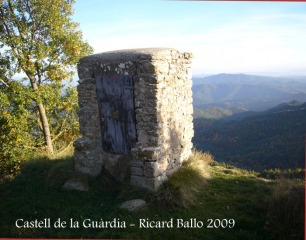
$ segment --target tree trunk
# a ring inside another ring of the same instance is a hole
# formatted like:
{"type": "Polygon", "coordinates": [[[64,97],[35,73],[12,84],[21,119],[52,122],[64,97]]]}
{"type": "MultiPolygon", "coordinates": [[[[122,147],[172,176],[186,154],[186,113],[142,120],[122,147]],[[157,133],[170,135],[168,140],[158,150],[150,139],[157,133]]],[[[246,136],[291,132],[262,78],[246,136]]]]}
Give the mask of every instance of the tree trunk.
{"type": "MultiPolygon", "coordinates": [[[[51,136],[48,119],[46,113],[44,104],[40,102],[37,102],[39,113],[42,124],[44,136],[45,142],[47,148],[47,152],[52,154],[54,153],[52,143],[51,136]]],[[[31,85],[32,87],[35,91],[39,89],[38,88],[35,78],[30,78],[31,85]]]]}
{"type": "Polygon", "coordinates": [[[38,107],[41,120],[42,123],[44,136],[47,149],[48,152],[52,154],[53,154],[53,148],[51,138],[50,130],[47,115],[46,117],[46,113],[44,105],[42,103],[38,103],[38,107]]]}

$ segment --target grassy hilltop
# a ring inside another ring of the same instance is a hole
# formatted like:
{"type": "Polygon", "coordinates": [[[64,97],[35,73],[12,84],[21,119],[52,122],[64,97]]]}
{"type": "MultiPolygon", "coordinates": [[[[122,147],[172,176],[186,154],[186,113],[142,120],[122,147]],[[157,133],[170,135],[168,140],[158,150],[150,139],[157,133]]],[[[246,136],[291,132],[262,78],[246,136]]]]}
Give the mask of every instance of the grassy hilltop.
{"type": "Polygon", "coordinates": [[[63,238],[115,238],[138,239],[271,239],[303,239],[303,222],[304,190],[303,179],[290,179],[281,178],[276,180],[260,178],[256,172],[251,172],[215,162],[210,154],[194,152],[193,157],[176,173],[169,180],[159,191],[154,193],[135,189],[127,185],[123,186],[115,183],[108,177],[104,175],[94,179],[87,179],[92,188],[89,192],[66,191],[61,188],[67,177],[74,175],[72,157],[51,160],[43,157],[27,162],[23,167],[21,173],[16,178],[9,180],[2,180],[0,187],[0,195],[2,196],[0,226],[0,237],[63,238]],[[148,219],[152,221],[167,221],[171,219],[182,219],[187,222],[194,219],[204,222],[202,228],[173,228],[149,229],[139,228],[139,219],[148,219]],[[16,220],[21,218],[25,220],[42,220],[48,217],[52,223],[59,219],[69,222],[71,218],[80,223],[79,228],[33,228],[29,229],[17,228],[15,224],[16,220]],[[84,228],[81,224],[83,220],[89,218],[94,221],[119,219],[126,222],[126,228],[118,229],[106,229],[84,228]],[[142,197],[148,204],[148,208],[131,213],[118,208],[123,201],[142,197]],[[128,225],[132,223],[136,224],[135,228],[128,225]]]}

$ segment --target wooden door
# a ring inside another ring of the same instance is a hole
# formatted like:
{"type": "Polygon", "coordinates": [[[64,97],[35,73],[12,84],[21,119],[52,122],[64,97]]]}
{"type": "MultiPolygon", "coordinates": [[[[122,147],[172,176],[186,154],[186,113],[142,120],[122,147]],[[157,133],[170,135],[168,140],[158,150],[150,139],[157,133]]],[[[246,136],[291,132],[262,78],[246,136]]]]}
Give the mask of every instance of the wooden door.
{"type": "Polygon", "coordinates": [[[100,76],[96,77],[96,85],[101,127],[102,145],[104,151],[119,153],[129,153],[136,142],[136,133],[135,116],[134,103],[133,78],[125,75],[114,75],[112,76],[100,76]]]}

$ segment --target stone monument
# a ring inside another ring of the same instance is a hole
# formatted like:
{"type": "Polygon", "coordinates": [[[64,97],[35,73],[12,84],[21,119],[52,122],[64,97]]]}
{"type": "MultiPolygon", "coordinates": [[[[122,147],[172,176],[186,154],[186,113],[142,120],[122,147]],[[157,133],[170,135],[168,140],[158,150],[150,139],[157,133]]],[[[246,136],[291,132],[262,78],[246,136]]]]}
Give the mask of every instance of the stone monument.
{"type": "Polygon", "coordinates": [[[98,176],[103,169],[120,181],[129,181],[132,185],[146,189],[155,190],[191,156],[193,129],[193,121],[191,60],[192,56],[190,53],[182,53],[172,48],[148,48],[146,49],[134,49],[106,52],[85,57],[80,60],[78,66],[79,83],[78,87],[79,115],[81,138],[74,142],[75,152],[75,170],[92,176],[98,176]]]}

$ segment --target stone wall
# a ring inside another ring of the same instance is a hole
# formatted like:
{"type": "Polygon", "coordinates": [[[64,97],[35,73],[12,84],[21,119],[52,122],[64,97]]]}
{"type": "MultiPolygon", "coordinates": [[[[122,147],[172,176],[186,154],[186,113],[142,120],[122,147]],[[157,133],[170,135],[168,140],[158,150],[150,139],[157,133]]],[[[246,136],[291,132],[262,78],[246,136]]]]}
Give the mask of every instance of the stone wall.
{"type": "Polygon", "coordinates": [[[132,185],[143,188],[155,190],[175,171],[180,167],[183,161],[191,155],[193,131],[193,120],[191,68],[191,53],[181,53],[174,49],[138,49],[124,50],[91,55],[81,59],[78,66],[79,82],[78,88],[80,112],[80,130],[83,137],[75,142],[75,170],[94,176],[98,175],[103,168],[120,181],[129,179],[132,185]],[[131,76],[134,81],[134,97],[137,141],[129,154],[119,154],[102,151],[101,128],[96,92],[96,77],[106,75],[124,75],[131,76]]]}

